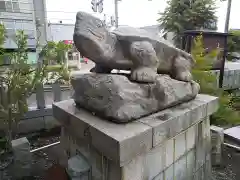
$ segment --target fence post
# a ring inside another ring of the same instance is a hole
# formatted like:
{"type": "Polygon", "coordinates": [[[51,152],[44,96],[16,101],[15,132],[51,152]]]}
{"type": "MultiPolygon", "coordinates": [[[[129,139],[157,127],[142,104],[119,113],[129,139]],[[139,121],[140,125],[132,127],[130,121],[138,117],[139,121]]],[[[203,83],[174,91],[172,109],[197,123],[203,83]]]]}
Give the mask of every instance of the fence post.
{"type": "Polygon", "coordinates": [[[37,108],[40,109],[44,109],[45,107],[45,103],[44,88],[42,82],[40,85],[39,83],[36,87],[36,94],[37,108]]]}
{"type": "Polygon", "coordinates": [[[61,88],[59,83],[56,83],[52,84],[53,95],[54,97],[54,102],[58,102],[61,101],[61,95],[62,91],[61,93],[61,88]]]}

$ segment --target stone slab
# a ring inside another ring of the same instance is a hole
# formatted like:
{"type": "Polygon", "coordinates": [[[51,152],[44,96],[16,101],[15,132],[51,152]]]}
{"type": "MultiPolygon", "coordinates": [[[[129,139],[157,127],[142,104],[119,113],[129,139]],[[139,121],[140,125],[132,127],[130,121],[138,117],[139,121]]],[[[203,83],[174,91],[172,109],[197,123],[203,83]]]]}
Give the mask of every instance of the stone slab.
{"type": "Polygon", "coordinates": [[[31,172],[31,163],[32,157],[30,151],[30,144],[26,137],[25,137],[17,139],[13,140],[12,140],[11,144],[13,152],[14,158],[14,162],[13,171],[18,173],[14,173],[14,176],[17,180],[17,178],[21,178],[25,177],[30,176],[31,172]]]}
{"type": "Polygon", "coordinates": [[[195,98],[199,91],[200,87],[195,81],[188,82],[180,81],[173,79],[167,75],[158,75],[153,83],[138,83],[130,81],[128,77],[124,75],[114,74],[84,74],[82,75],[71,77],[71,83],[74,90],[74,95],[73,97],[76,103],[79,107],[95,113],[105,119],[119,123],[126,123],[140,118],[181,103],[189,101],[195,98]]]}
{"type": "Polygon", "coordinates": [[[79,155],[78,155],[71,157],[68,161],[68,165],[67,172],[71,180],[78,180],[76,179],[88,180],[90,177],[90,170],[91,170],[90,166],[86,160],[82,157],[79,155]]]}
{"type": "Polygon", "coordinates": [[[59,122],[54,118],[52,117],[54,116],[44,116],[45,128],[45,129],[50,130],[48,129],[52,129],[60,126],[59,122]]]}
{"type": "Polygon", "coordinates": [[[193,100],[189,102],[185,103],[184,103],[175,107],[164,110],[147,117],[140,119],[139,121],[152,127],[153,127],[153,146],[156,146],[166,140],[175,136],[179,133],[196,123],[202,120],[206,117],[212,114],[217,110],[218,106],[218,98],[207,95],[204,95],[200,94],[193,100]]]}
{"type": "Polygon", "coordinates": [[[237,126],[224,130],[224,135],[229,137],[233,139],[238,143],[240,143],[240,126],[237,126]]]}
{"type": "MultiPolygon", "coordinates": [[[[118,180],[122,179],[127,180],[160,180],[169,179],[184,180],[197,174],[202,167],[209,168],[208,172],[211,171],[211,166],[207,166],[207,161],[210,161],[209,156],[204,152],[211,152],[205,145],[205,139],[203,139],[203,122],[209,123],[208,118],[195,124],[173,138],[167,140],[158,146],[151,149],[149,151],[131,159],[128,163],[125,163],[122,167],[110,160],[83,139],[76,139],[77,137],[73,135],[63,127],[63,139],[61,139],[61,144],[65,152],[69,152],[69,158],[73,156],[80,155],[91,165],[92,175],[92,180],[99,180],[108,177],[109,180],[118,180]],[[192,139],[186,137],[192,135],[192,139]],[[195,132],[200,135],[195,136],[195,132]],[[200,139],[199,136],[202,136],[200,139]]],[[[81,173],[84,177],[87,177],[87,173],[81,173]]],[[[210,132],[210,126],[205,126],[210,132]]],[[[201,175],[207,174],[201,171],[201,175]]],[[[188,180],[194,180],[192,178],[188,180]]]]}
{"type": "Polygon", "coordinates": [[[118,124],[108,121],[106,121],[95,116],[84,110],[75,107],[73,100],[68,100],[53,104],[53,113],[55,118],[63,125],[76,135],[76,138],[89,138],[90,135],[92,145],[94,146],[107,157],[111,160],[121,164],[121,165],[125,162],[142,153],[146,152],[152,148],[152,129],[151,127],[140,122],[134,122],[126,124],[118,124]]]}
{"type": "Polygon", "coordinates": [[[220,127],[214,126],[209,127],[211,128],[211,153],[212,153],[211,155],[212,165],[216,166],[221,165],[222,157],[222,151],[224,140],[224,129],[220,127]]]}
{"type": "Polygon", "coordinates": [[[160,112],[127,124],[117,124],[100,118],[82,109],[76,108],[74,100],[69,100],[63,101],[53,104],[53,116],[60,122],[62,126],[69,130],[76,139],[86,139],[89,143],[110,160],[122,166],[128,163],[132,159],[147,152],[154,147],[168,139],[175,136],[188,128],[192,125],[204,119],[208,114],[212,114],[216,108],[214,107],[218,98],[205,95],[198,95],[195,100],[180,105],[160,112]],[[208,106],[213,106],[208,111],[208,106]]]}
{"type": "Polygon", "coordinates": [[[26,133],[38,131],[45,129],[45,122],[43,117],[36,117],[38,118],[33,118],[22,120],[18,123],[18,127],[17,132],[20,133],[26,133]]]}

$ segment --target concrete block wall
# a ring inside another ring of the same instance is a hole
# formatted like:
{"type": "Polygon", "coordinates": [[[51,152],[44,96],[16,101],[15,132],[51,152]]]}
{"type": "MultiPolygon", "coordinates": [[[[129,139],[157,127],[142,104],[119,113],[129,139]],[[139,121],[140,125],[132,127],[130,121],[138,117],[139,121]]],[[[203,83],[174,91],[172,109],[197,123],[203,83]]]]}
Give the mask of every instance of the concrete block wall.
{"type": "Polygon", "coordinates": [[[209,118],[205,118],[172,138],[164,142],[152,149],[148,152],[134,158],[128,162],[122,167],[118,167],[115,163],[108,159],[93,147],[89,146],[87,142],[82,139],[75,139],[68,130],[64,128],[62,129],[61,144],[61,148],[64,149],[64,156],[65,158],[62,163],[66,166],[68,158],[78,155],[83,155],[85,159],[86,157],[92,166],[93,180],[100,180],[104,177],[109,176],[110,179],[117,179],[121,180],[120,177],[124,180],[176,180],[201,180],[199,179],[206,180],[211,179],[211,143],[209,118]],[[111,171],[112,173],[108,174],[104,174],[106,168],[110,168],[107,172],[111,171]]]}
{"type": "Polygon", "coordinates": [[[211,145],[209,116],[218,109],[218,104],[217,98],[206,95],[198,95],[196,99],[190,102],[182,104],[138,120],[132,123],[121,125],[103,120],[83,110],[76,108],[72,100],[64,101],[57,103],[53,105],[53,111],[54,117],[62,124],[61,146],[63,153],[62,165],[67,166],[69,158],[78,155],[87,160],[91,166],[92,180],[187,180],[198,180],[202,179],[207,180],[211,175],[211,162],[210,155],[211,145]]]}
{"type": "Polygon", "coordinates": [[[18,133],[25,133],[34,132],[42,130],[48,130],[59,126],[59,124],[57,120],[52,116],[43,116],[41,117],[25,119],[19,122],[17,130],[18,133]]]}
{"type": "MultiPolygon", "coordinates": [[[[233,62],[227,62],[229,61],[225,62],[225,67],[223,81],[223,89],[226,90],[239,89],[240,87],[240,68],[239,63],[233,62]]],[[[213,70],[215,71],[211,71],[217,76],[217,79],[219,79],[220,73],[220,71],[218,70],[213,70]]]]}

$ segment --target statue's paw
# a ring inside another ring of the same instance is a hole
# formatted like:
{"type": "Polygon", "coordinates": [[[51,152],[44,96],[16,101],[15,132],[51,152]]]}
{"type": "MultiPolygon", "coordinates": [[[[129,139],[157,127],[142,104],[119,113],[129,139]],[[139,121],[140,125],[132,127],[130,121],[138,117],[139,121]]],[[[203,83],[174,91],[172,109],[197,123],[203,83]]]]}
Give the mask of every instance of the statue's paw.
{"type": "Polygon", "coordinates": [[[193,95],[197,95],[199,93],[200,89],[200,85],[196,82],[192,80],[191,82],[192,86],[192,93],[193,95]]]}
{"type": "Polygon", "coordinates": [[[176,77],[177,80],[188,82],[191,82],[193,78],[191,73],[187,71],[185,72],[180,72],[176,77]]]}
{"type": "Polygon", "coordinates": [[[155,82],[156,76],[157,76],[157,72],[152,69],[153,68],[144,67],[143,68],[139,68],[132,71],[131,76],[131,80],[134,81],[138,82],[151,83],[155,82]]]}

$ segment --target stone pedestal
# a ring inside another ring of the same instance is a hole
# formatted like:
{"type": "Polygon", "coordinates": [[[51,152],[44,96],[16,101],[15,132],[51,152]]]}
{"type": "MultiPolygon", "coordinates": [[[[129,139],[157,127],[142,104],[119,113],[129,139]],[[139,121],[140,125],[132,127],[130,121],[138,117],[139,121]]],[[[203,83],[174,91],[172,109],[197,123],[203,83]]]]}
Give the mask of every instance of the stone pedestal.
{"type": "MultiPolygon", "coordinates": [[[[211,179],[211,158],[210,154],[211,148],[210,127],[209,116],[218,109],[218,102],[217,98],[206,95],[198,95],[195,100],[159,112],[130,123],[124,124],[116,124],[112,122],[101,119],[84,110],[76,108],[73,100],[68,100],[59,102],[53,105],[53,113],[55,118],[61,123],[62,127],[61,146],[64,153],[64,159],[62,163],[67,166],[69,159],[77,155],[87,162],[90,166],[90,174],[88,179],[97,180],[194,180],[206,180],[211,179]]],[[[87,168],[82,167],[78,169],[86,169],[87,168]]]]}
{"type": "Polygon", "coordinates": [[[220,127],[215,126],[211,126],[210,128],[211,136],[211,141],[212,145],[211,154],[212,152],[211,157],[212,165],[215,166],[220,166],[222,162],[222,149],[224,141],[224,129],[220,127]]]}
{"type": "Polygon", "coordinates": [[[13,139],[11,143],[14,157],[14,162],[12,172],[13,170],[13,177],[17,179],[27,177],[31,175],[31,171],[32,157],[30,151],[30,144],[26,137],[25,137],[18,139],[14,140],[13,139]]]}

